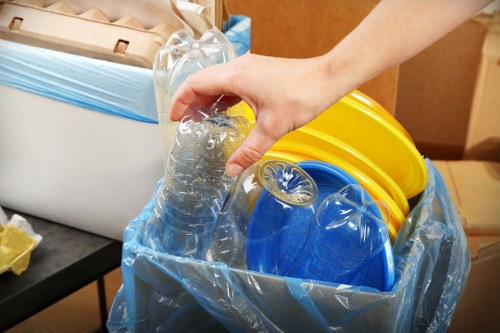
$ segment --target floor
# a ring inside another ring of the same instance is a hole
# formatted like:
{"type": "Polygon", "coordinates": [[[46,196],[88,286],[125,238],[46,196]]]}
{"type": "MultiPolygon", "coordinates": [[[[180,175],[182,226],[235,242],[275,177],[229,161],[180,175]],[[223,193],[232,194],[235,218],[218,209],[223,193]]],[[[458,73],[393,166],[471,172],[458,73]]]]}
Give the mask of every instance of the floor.
{"type": "MultiPolygon", "coordinates": [[[[5,332],[8,333],[57,333],[61,332],[84,333],[90,333],[99,332],[101,328],[99,309],[97,281],[90,284],[21,323],[5,332]]],[[[106,298],[107,299],[108,312],[116,294],[122,282],[121,271],[119,268],[105,275],[106,298]]]]}

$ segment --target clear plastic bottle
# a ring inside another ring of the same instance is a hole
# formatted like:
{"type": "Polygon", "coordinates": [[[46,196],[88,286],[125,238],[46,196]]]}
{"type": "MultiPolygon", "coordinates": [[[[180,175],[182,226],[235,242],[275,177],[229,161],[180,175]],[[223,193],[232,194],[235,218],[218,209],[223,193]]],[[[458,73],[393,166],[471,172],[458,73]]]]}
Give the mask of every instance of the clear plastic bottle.
{"type": "Polygon", "coordinates": [[[358,280],[367,280],[363,277],[358,275],[384,247],[388,240],[388,228],[384,220],[388,221],[388,210],[384,202],[378,201],[366,203],[364,199],[364,189],[359,185],[347,185],[338,192],[330,195],[324,199],[316,213],[304,246],[286,275],[306,279],[313,279],[345,284],[357,285],[358,280]],[[381,213],[376,215],[373,211],[378,211],[381,213]]]}
{"type": "Polygon", "coordinates": [[[172,98],[176,91],[189,75],[201,69],[215,64],[227,62],[235,58],[236,54],[231,44],[221,32],[215,28],[208,30],[198,41],[185,31],[175,32],[158,52],[153,67],[159,124],[163,141],[163,151],[165,170],[164,181],[160,190],[152,216],[146,223],[142,237],[145,244],[156,250],[186,257],[203,258],[208,248],[211,233],[228,192],[235,179],[224,172],[227,159],[242,141],[249,130],[249,123],[245,118],[236,116],[231,117],[226,113],[227,105],[218,101],[209,108],[193,105],[180,122],[172,122],[169,117],[172,98]]]}
{"type": "Polygon", "coordinates": [[[145,230],[145,235],[154,249],[179,256],[198,258],[204,258],[209,246],[212,232],[226,197],[234,181],[235,177],[228,176],[225,171],[225,164],[228,158],[241,143],[249,129],[249,122],[243,117],[231,117],[226,114],[227,107],[224,103],[216,102],[211,108],[207,109],[200,106],[191,109],[189,113],[184,116],[180,122],[166,166],[164,181],[151,217],[145,230]]]}
{"type": "Polygon", "coordinates": [[[202,69],[212,65],[228,62],[236,58],[236,54],[233,47],[224,34],[215,28],[205,32],[201,38],[197,40],[192,37],[188,32],[183,30],[173,33],[167,42],[158,51],[153,66],[153,72],[158,118],[163,142],[164,158],[165,165],[168,161],[168,156],[172,145],[178,122],[172,122],[169,117],[172,98],[175,93],[188,76],[202,69]]]}
{"type": "Polygon", "coordinates": [[[306,234],[314,214],[313,206],[318,196],[318,190],[313,180],[306,172],[296,165],[277,160],[264,160],[253,165],[242,174],[220,216],[212,237],[212,245],[210,249],[208,259],[214,261],[220,261],[236,268],[245,268],[268,273],[279,274],[287,269],[282,265],[292,262],[299,251],[306,237],[296,237],[306,234]],[[288,230],[287,226],[291,218],[302,221],[303,230],[288,230]]]}

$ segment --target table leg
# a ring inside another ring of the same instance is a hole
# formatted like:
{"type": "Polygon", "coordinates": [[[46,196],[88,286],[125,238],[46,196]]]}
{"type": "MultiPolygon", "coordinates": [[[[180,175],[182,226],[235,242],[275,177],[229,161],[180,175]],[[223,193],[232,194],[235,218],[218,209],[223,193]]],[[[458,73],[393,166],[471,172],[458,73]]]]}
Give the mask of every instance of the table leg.
{"type": "Polygon", "coordinates": [[[104,278],[105,277],[101,276],[97,279],[98,291],[99,302],[100,314],[101,318],[102,330],[103,332],[107,332],[106,324],[108,316],[107,309],[106,295],[105,290],[105,285],[104,278]]]}

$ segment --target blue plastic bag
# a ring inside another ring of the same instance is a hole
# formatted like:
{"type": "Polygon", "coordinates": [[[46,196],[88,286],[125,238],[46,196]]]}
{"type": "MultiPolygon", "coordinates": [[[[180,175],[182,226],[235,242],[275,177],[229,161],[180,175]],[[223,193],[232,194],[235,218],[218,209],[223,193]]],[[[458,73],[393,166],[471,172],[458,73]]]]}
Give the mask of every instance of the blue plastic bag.
{"type": "Polygon", "coordinates": [[[441,176],[430,161],[426,160],[429,171],[429,182],[417,205],[413,209],[400,230],[394,246],[396,270],[396,283],[390,292],[379,292],[374,289],[262,274],[244,270],[233,269],[224,264],[184,258],[156,252],[143,245],[142,229],[152,210],[156,193],[152,200],[125,230],[122,263],[123,284],[114,301],[108,323],[108,329],[112,332],[158,332],[219,331],[228,330],[234,332],[328,332],[332,331],[353,332],[444,332],[449,326],[454,312],[465,287],[470,267],[470,256],[460,220],[441,176]]]}

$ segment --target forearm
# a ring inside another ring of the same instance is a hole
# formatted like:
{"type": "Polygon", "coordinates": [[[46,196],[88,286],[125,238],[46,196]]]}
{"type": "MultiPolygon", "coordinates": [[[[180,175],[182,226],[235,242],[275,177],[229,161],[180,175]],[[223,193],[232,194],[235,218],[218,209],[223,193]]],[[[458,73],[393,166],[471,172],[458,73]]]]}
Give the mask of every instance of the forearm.
{"type": "Polygon", "coordinates": [[[319,57],[304,59],[288,59],[251,55],[244,56],[225,64],[211,66],[190,76],[174,96],[170,115],[172,120],[179,120],[189,106],[198,102],[205,96],[217,97],[221,95],[243,99],[252,107],[256,118],[256,125],[243,143],[227,162],[227,172],[232,175],[236,175],[256,161],[281,137],[287,133],[307,124],[334,103],[366,81],[389,68],[405,61],[430,45],[469,18],[492,1],[488,0],[382,0],[357,28],[356,28],[328,53],[319,57]]]}
{"type": "Polygon", "coordinates": [[[364,20],[330,52],[324,56],[327,65],[327,71],[331,84],[330,90],[336,94],[330,97],[333,102],[358,86],[384,71],[407,60],[435,42],[489,4],[493,0],[382,0],[364,20]]]}

